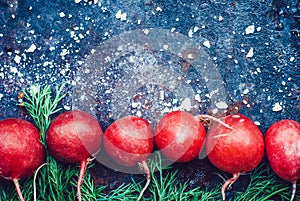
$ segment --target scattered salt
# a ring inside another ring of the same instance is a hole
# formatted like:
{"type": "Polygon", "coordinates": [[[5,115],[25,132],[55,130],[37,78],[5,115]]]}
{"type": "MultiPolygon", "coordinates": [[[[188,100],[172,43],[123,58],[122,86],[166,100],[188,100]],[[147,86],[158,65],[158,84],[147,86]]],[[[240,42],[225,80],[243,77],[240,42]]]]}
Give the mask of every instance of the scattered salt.
{"type": "Polygon", "coordinates": [[[66,110],[70,110],[72,108],[69,106],[65,105],[64,108],[66,110]]]}
{"type": "Polygon", "coordinates": [[[291,57],[290,60],[292,62],[296,59],[293,57],[291,57]]]}
{"type": "Polygon", "coordinates": [[[186,110],[186,111],[190,111],[191,107],[191,100],[189,98],[185,98],[182,103],[181,102],[180,108],[186,110]]]}
{"type": "Polygon", "coordinates": [[[219,16],[218,20],[221,21],[223,21],[223,17],[221,16],[219,16]]]}
{"type": "Polygon", "coordinates": [[[80,3],[82,1],[80,0],[75,0],[75,3],[80,3]]]}
{"type": "Polygon", "coordinates": [[[162,10],[159,6],[158,8],[157,6],[156,11],[162,11],[162,10]]]}

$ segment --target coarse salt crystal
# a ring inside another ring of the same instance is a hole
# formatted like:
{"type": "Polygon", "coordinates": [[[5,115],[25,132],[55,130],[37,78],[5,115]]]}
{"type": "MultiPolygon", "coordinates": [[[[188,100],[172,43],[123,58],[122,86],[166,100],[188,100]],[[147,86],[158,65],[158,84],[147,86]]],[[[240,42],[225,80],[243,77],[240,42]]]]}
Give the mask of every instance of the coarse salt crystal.
{"type": "Polygon", "coordinates": [[[188,33],[188,35],[191,39],[193,36],[193,30],[190,29],[188,33]]]}
{"type": "Polygon", "coordinates": [[[31,46],[26,50],[24,51],[28,53],[33,52],[36,50],[36,45],[35,44],[31,44],[31,46]]]}
{"type": "Polygon", "coordinates": [[[246,35],[247,34],[251,34],[254,33],[255,29],[255,26],[253,25],[248,26],[245,30],[246,35]]]}
{"type": "Polygon", "coordinates": [[[18,55],[16,55],[14,59],[15,62],[19,64],[21,60],[21,57],[18,55]]]}
{"type": "Polygon", "coordinates": [[[80,3],[82,1],[80,0],[75,0],[75,3],[80,3]]]}
{"type": "Polygon", "coordinates": [[[249,58],[253,57],[254,53],[253,48],[250,48],[250,49],[247,54],[246,57],[249,58]]]}
{"type": "Polygon", "coordinates": [[[64,12],[60,12],[59,15],[61,18],[65,17],[65,16],[64,12]]]}
{"type": "Polygon", "coordinates": [[[203,45],[208,48],[212,47],[211,46],[209,41],[207,40],[203,42],[203,45]]]}
{"type": "Polygon", "coordinates": [[[282,105],[281,107],[280,103],[276,102],[278,103],[275,103],[272,109],[272,111],[277,112],[277,111],[281,111],[282,109],[282,105]]]}

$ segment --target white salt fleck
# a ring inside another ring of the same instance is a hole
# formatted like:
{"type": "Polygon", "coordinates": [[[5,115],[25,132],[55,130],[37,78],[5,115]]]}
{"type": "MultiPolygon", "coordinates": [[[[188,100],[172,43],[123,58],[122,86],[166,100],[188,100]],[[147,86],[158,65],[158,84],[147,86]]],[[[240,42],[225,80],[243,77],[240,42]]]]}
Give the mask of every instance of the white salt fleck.
{"type": "Polygon", "coordinates": [[[17,73],[18,71],[16,67],[10,67],[10,71],[13,73],[17,73]]]}
{"type": "Polygon", "coordinates": [[[253,25],[248,26],[245,30],[246,35],[247,34],[251,34],[254,33],[255,29],[255,26],[253,25]]]}
{"type": "Polygon", "coordinates": [[[224,109],[228,108],[228,106],[226,102],[222,101],[221,101],[217,103],[216,102],[216,107],[219,109],[224,109]]]}
{"type": "Polygon", "coordinates": [[[148,35],[150,31],[147,29],[145,29],[144,32],[147,36],[148,35]]]}
{"type": "Polygon", "coordinates": [[[172,29],[171,27],[171,32],[173,32],[177,29],[173,27],[172,29]]]}
{"type": "Polygon", "coordinates": [[[177,18],[174,20],[178,22],[179,20],[179,18],[177,18]]]}
{"type": "Polygon", "coordinates": [[[2,94],[0,94],[0,98],[1,100],[4,95],[2,94]]]}
{"type": "Polygon", "coordinates": [[[24,51],[28,53],[33,52],[36,50],[36,45],[35,44],[31,44],[31,46],[26,50],[24,51]]]}
{"type": "Polygon", "coordinates": [[[90,53],[91,51],[91,54],[93,54],[97,51],[95,49],[91,49],[90,53]]]}
{"type": "Polygon", "coordinates": [[[293,57],[291,57],[290,60],[292,62],[296,59],[293,57]]]}
{"type": "Polygon", "coordinates": [[[122,13],[121,17],[121,21],[125,21],[127,17],[127,14],[126,13],[122,13]]]}
{"type": "Polygon", "coordinates": [[[218,20],[221,21],[223,21],[223,17],[221,16],[219,16],[218,20]]]}
{"type": "Polygon", "coordinates": [[[227,57],[231,59],[232,57],[232,55],[227,55],[227,57]]]}
{"type": "Polygon", "coordinates": [[[261,69],[260,68],[256,68],[256,71],[259,73],[261,73],[261,69]]]}
{"type": "Polygon", "coordinates": [[[21,57],[18,55],[16,55],[14,59],[15,62],[19,64],[21,60],[21,57]]]}
{"type": "Polygon", "coordinates": [[[33,94],[36,94],[38,92],[38,88],[34,85],[33,84],[30,88],[30,92],[33,94]]]}
{"type": "Polygon", "coordinates": [[[139,102],[132,102],[131,106],[133,107],[131,108],[137,108],[141,106],[141,103],[139,102]]]}
{"type": "Polygon", "coordinates": [[[191,39],[193,36],[193,30],[190,29],[188,33],[188,35],[191,39]]]}
{"type": "Polygon", "coordinates": [[[141,111],[137,111],[136,116],[141,117],[142,115],[141,111]]]}
{"type": "Polygon", "coordinates": [[[285,81],[281,81],[283,82],[281,83],[283,86],[287,84],[286,83],[285,81]]]}
{"type": "Polygon", "coordinates": [[[280,103],[276,102],[273,107],[272,110],[273,111],[275,112],[283,110],[282,109],[282,105],[281,107],[280,103]]]}
{"type": "Polygon", "coordinates": [[[168,46],[169,45],[165,44],[163,45],[163,49],[168,50],[168,46]]]}
{"type": "Polygon", "coordinates": [[[200,28],[197,26],[195,26],[193,30],[195,32],[197,32],[200,28]]]}
{"type": "Polygon", "coordinates": [[[203,42],[203,45],[208,48],[212,47],[211,46],[209,41],[207,40],[203,42]]]}
{"type": "Polygon", "coordinates": [[[253,57],[254,53],[253,48],[250,48],[250,49],[247,54],[246,57],[249,58],[253,57]]]}
{"type": "Polygon", "coordinates": [[[201,102],[201,99],[199,94],[196,94],[195,96],[195,100],[198,100],[196,101],[201,102]]]}
{"type": "Polygon", "coordinates": [[[48,49],[51,51],[54,51],[55,49],[56,48],[52,46],[48,49]]]}
{"type": "Polygon", "coordinates": [[[261,27],[257,27],[256,29],[258,32],[261,31],[262,28],[261,27]]]}
{"type": "Polygon", "coordinates": [[[243,94],[248,94],[249,93],[249,89],[245,89],[243,92],[243,94]]]}
{"type": "Polygon", "coordinates": [[[59,15],[61,18],[65,17],[65,16],[64,12],[60,12],[59,15]]]}
{"type": "Polygon", "coordinates": [[[139,24],[141,24],[141,20],[140,19],[136,22],[139,24]]]}
{"type": "Polygon", "coordinates": [[[64,108],[66,110],[70,110],[72,108],[69,106],[65,105],[64,108]]]}
{"type": "Polygon", "coordinates": [[[159,6],[158,8],[157,6],[156,11],[162,11],[162,10],[159,6]]]}
{"type": "Polygon", "coordinates": [[[80,3],[82,1],[80,0],[75,0],[75,3],[80,3]]]}

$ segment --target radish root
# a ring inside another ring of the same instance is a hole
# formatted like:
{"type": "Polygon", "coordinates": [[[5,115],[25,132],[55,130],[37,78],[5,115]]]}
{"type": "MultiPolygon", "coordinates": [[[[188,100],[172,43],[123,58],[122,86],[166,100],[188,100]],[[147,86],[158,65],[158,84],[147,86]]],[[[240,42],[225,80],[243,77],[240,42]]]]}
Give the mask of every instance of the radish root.
{"type": "Polygon", "coordinates": [[[233,129],[233,128],[219,119],[214,117],[210,115],[199,115],[195,117],[197,118],[195,119],[199,120],[205,118],[207,118],[219,123],[227,128],[231,129],[232,131],[233,129]]]}
{"type": "Polygon", "coordinates": [[[137,201],[141,200],[142,197],[145,191],[148,187],[151,181],[151,177],[149,168],[145,160],[140,163],[138,163],[140,168],[141,168],[142,171],[146,174],[147,182],[144,187],[140,193],[138,198],[137,201]]]}
{"type": "Polygon", "coordinates": [[[25,201],[22,194],[18,180],[19,179],[14,178],[16,179],[13,179],[13,181],[15,185],[16,190],[19,197],[20,201],[25,201]]]}
{"type": "Polygon", "coordinates": [[[77,191],[78,201],[82,201],[81,194],[81,186],[83,182],[84,178],[84,176],[86,172],[87,167],[88,159],[81,161],[80,164],[80,173],[78,178],[77,187],[77,191]]]}
{"type": "Polygon", "coordinates": [[[234,173],[232,178],[231,178],[227,180],[226,180],[221,189],[222,196],[222,200],[224,201],[226,200],[225,197],[225,191],[229,186],[230,188],[232,184],[237,180],[240,175],[240,173],[234,173]]]}
{"type": "Polygon", "coordinates": [[[292,193],[290,201],[293,201],[296,193],[297,181],[293,181],[295,182],[292,182],[292,193]]]}
{"type": "Polygon", "coordinates": [[[49,163],[45,163],[41,165],[40,165],[37,170],[36,170],[34,174],[33,185],[33,191],[34,201],[38,200],[36,198],[36,179],[38,171],[44,166],[47,165],[49,165],[49,163]]]}

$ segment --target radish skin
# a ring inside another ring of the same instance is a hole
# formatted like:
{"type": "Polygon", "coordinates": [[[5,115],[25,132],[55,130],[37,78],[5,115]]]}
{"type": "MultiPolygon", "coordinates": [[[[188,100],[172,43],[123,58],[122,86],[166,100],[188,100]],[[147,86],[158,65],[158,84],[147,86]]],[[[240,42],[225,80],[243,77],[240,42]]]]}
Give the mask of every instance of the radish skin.
{"type": "Polygon", "coordinates": [[[144,187],[138,197],[139,201],[142,197],[144,192],[148,186],[151,180],[150,170],[146,162],[147,158],[153,150],[154,146],[153,133],[150,125],[148,121],[140,117],[134,116],[126,116],[115,121],[105,130],[104,137],[104,147],[107,153],[114,161],[123,166],[129,167],[133,167],[140,164],[141,169],[146,175],[147,181],[144,187]]]}
{"type": "Polygon", "coordinates": [[[24,200],[18,180],[31,176],[34,172],[43,162],[45,157],[45,153],[44,146],[41,144],[39,130],[35,126],[35,125],[25,120],[13,118],[9,118],[0,121],[0,162],[0,176],[6,179],[13,181],[18,195],[20,200],[25,201],[24,200]]]}
{"type": "Polygon", "coordinates": [[[237,180],[241,173],[249,172],[259,165],[262,159],[264,154],[264,139],[262,133],[252,120],[245,116],[240,114],[232,114],[234,115],[229,115],[221,119],[227,126],[218,122],[214,122],[210,128],[208,132],[207,140],[206,145],[206,151],[209,159],[211,163],[219,169],[226,172],[233,174],[233,177],[227,180],[223,185],[221,189],[222,199],[225,200],[225,190],[237,180]]]}
{"type": "Polygon", "coordinates": [[[100,147],[102,142],[102,130],[96,118],[86,112],[78,110],[71,111],[65,112],[57,116],[51,123],[47,131],[46,140],[47,145],[49,152],[49,154],[59,161],[66,163],[80,163],[80,171],[77,184],[77,193],[78,201],[82,201],[80,187],[81,187],[87,167],[87,163],[100,151],[100,147]]]}
{"type": "Polygon", "coordinates": [[[266,153],[271,167],[276,174],[281,178],[292,183],[292,188],[291,201],[294,200],[295,195],[296,191],[296,184],[300,177],[300,124],[293,120],[285,119],[280,121],[279,121],[270,126],[266,133],[265,137],[266,141],[266,153]]]}

